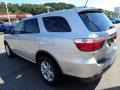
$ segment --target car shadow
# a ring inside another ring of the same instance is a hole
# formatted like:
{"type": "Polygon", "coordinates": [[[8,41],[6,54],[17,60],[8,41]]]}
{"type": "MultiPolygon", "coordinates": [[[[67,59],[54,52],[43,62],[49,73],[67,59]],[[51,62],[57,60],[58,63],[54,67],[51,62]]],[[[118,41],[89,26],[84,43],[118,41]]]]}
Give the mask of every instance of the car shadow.
{"type": "Polygon", "coordinates": [[[69,77],[69,76],[62,81],[61,85],[60,85],[56,87],[52,87],[46,84],[41,78],[39,70],[37,69],[37,65],[32,63],[28,61],[23,59],[23,58],[17,56],[13,58],[8,58],[5,53],[1,53],[0,56],[0,90],[94,90],[96,88],[100,81],[100,79],[94,82],[90,83],[81,83],[80,80],[72,77],[69,77]]]}

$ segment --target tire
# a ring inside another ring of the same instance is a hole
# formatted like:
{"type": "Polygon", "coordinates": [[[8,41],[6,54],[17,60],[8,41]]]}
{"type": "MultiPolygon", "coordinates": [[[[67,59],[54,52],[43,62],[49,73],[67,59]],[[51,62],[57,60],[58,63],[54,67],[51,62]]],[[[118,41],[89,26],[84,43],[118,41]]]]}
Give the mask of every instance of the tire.
{"type": "Polygon", "coordinates": [[[14,54],[13,53],[8,44],[5,44],[5,50],[8,57],[13,57],[14,54]]]}
{"type": "Polygon", "coordinates": [[[57,64],[56,66],[56,63],[51,59],[53,58],[51,58],[46,55],[47,56],[41,56],[43,57],[39,58],[39,60],[38,64],[42,79],[48,84],[52,86],[55,86],[59,84],[62,79],[61,78],[62,74],[61,73],[60,67],[59,69],[57,64]]]}

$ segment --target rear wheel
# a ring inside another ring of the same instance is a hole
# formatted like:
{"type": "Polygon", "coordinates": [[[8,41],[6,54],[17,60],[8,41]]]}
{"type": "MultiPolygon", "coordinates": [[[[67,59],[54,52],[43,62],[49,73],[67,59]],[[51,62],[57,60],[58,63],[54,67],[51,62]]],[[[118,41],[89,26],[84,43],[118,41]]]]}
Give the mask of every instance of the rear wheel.
{"type": "Polygon", "coordinates": [[[8,44],[5,44],[5,50],[8,57],[12,57],[13,55],[13,53],[10,48],[8,44]]]}
{"type": "Polygon", "coordinates": [[[48,84],[53,86],[57,85],[60,81],[61,79],[61,75],[62,75],[59,68],[58,67],[55,63],[50,57],[46,56],[41,56],[43,57],[39,58],[39,62],[38,63],[41,75],[44,81],[48,83],[48,84]]]}

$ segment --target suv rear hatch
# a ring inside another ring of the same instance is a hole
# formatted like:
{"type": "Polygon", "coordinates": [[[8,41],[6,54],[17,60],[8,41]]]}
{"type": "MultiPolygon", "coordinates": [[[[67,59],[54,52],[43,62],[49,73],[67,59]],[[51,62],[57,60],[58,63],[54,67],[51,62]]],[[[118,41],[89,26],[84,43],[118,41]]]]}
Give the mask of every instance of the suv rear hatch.
{"type": "MultiPolygon", "coordinates": [[[[94,47],[93,50],[91,52],[93,51],[94,55],[94,56],[98,62],[102,61],[102,59],[110,58],[111,55],[115,55],[114,54],[116,50],[115,46],[116,48],[115,40],[117,35],[116,30],[112,23],[108,18],[103,12],[103,10],[99,9],[94,9],[90,10],[87,10],[79,12],[79,15],[85,25],[90,32],[90,34],[94,37],[92,38],[93,42],[93,48],[94,46],[96,49],[99,45],[99,48],[95,50],[94,51],[94,47]],[[94,43],[96,43],[97,42],[98,44],[97,43],[95,47],[94,43]]],[[[89,41],[91,41],[90,39],[89,41]]]]}

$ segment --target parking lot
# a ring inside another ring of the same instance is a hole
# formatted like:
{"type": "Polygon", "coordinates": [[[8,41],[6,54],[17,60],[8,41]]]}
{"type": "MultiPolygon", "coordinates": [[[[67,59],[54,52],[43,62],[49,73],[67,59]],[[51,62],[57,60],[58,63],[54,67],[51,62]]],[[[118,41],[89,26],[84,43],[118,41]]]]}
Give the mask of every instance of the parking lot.
{"type": "Polygon", "coordinates": [[[73,78],[69,77],[63,80],[63,82],[60,86],[56,87],[52,87],[48,86],[44,81],[43,82],[40,76],[39,70],[38,70],[36,65],[23,59],[23,58],[18,57],[12,58],[8,58],[5,53],[4,48],[3,41],[3,37],[4,36],[0,35],[0,90],[92,90],[97,89],[97,90],[101,89],[110,90],[120,90],[120,48],[119,50],[120,44],[120,24],[116,25],[115,25],[117,29],[118,33],[117,41],[118,49],[118,56],[115,63],[114,64],[103,76],[100,80],[90,83],[85,84],[81,83],[80,82],[80,81],[73,78]]]}

